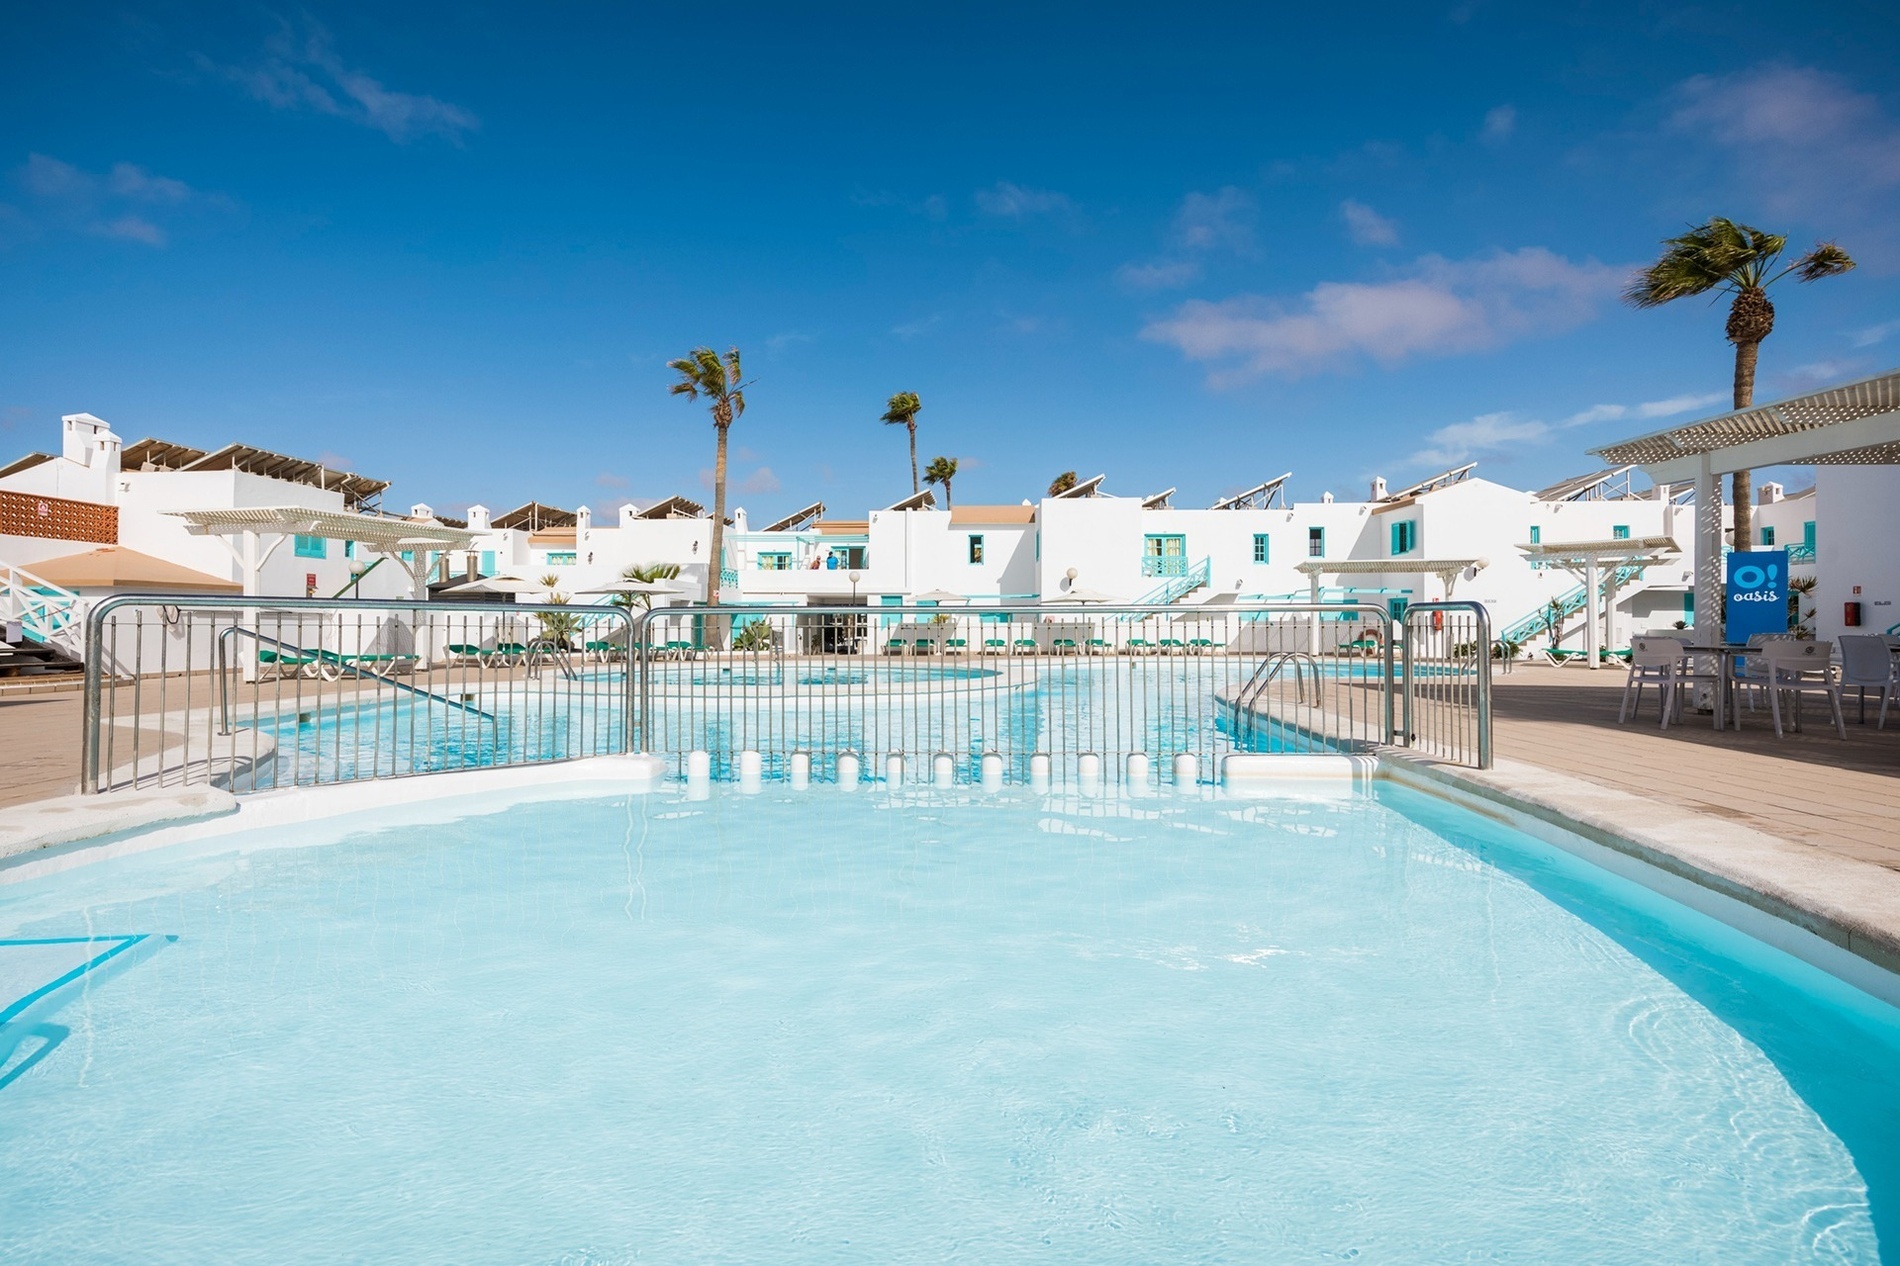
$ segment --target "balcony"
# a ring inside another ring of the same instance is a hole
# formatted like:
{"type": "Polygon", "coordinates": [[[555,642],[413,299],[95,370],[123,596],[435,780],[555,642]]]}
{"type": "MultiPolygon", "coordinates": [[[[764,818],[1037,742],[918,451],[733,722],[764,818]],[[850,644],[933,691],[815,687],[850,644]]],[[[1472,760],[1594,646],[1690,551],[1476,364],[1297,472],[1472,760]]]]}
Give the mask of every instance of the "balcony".
{"type": "Polygon", "coordinates": [[[1141,574],[1145,577],[1184,577],[1190,572],[1191,565],[1188,559],[1182,556],[1143,556],[1141,574]]]}

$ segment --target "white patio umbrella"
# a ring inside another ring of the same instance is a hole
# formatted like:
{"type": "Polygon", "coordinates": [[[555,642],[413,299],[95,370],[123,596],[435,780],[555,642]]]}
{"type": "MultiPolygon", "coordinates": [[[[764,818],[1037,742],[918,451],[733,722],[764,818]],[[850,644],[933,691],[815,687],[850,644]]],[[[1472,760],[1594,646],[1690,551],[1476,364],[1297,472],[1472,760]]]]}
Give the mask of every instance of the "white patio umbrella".
{"type": "Polygon", "coordinates": [[[540,582],[509,576],[493,576],[466,582],[446,588],[442,593],[493,594],[516,595],[524,593],[548,592],[550,587],[540,582]]]}
{"type": "Polygon", "coordinates": [[[651,581],[624,580],[595,587],[573,591],[578,595],[616,595],[626,593],[656,595],[686,593],[687,589],[667,581],[651,581]]]}
{"type": "Polygon", "coordinates": [[[916,596],[916,602],[943,603],[967,603],[968,599],[966,595],[959,594],[940,589],[935,589],[916,596]]]}
{"type": "Polygon", "coordinates": [[[1066,593],[1043,598],[1042,603],[1054,605],[1078,603],[1113,604],[1122,603],[1123,599],[1094,590],[1077,588],[1066,593]]]}

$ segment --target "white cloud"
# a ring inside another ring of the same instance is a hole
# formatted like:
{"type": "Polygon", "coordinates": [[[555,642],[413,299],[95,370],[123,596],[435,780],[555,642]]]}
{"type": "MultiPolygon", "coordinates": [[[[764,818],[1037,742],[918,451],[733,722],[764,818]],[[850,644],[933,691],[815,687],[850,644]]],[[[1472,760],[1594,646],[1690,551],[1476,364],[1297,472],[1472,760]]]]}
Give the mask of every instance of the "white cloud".
{"type": "Polygon", "coordinates": [[[1851,340],[1851,346],[1858,348],[1873,346],[1882,342],[1891,335],[1900,332],[1900,319],[1867,327],[1855,332],[1851,340]]]}
{"type": "Polygon", "coordinates": [[[741,493],[749,495],[760,495],[778,491],[781,486],[779,479],[769,467],[761,467],[743,481],[738,488],[741,493]]]}
{"type": "Polygon", "coordinates": [[[816,338],[816,334],[800,331],[788,331],[770,336],[765,341],[768,352],[776,354],[795,346],[813,342],[816,338]]]}
{"type": "Polygon", "coordinates": [[[1066,213],[1073,210],[1073,203],[1066,195],[1054,191],[1033,189],[1000,180],[994,187],[975,192],[975,200],[978,208],[986,214],[1007,218],[1022,219],[1034,216],[1066,213]]]}
{"type": "Polygon", "coordinates": [[[1779,215],[1810,216],[1855,240],[1842,242],[1859,258],[1870,243],[1888,255],[1887,264],[1900,263],[1900,237],[1895,234],[1890,200],[1900,185],[1900,125],[1873,95],[1855,91],[1842,78],[1813,68],[1766,66],[1723,77],[1696,76],[1678,86],[1669,127],[1733,151],[1735,169],[1771,211],[1779,215]]]}
{"type": "Polygon", "coordinates": [[[1600,303],[1615,296],[1627,271],[1588,260],[1576,263],[1541,247],[1458,260],[1431,255],[1416,260],[1401,276],[1383,282],[1324,282],[1295,300],[1248,295],[1219,302],[1189,300],[1168,318],[1149,323],[1141,336],[1179,348],[1190,359],[1218,364],[1216,380],[1229,382],[1271,373],[1290,377],[1349,365],[1364,358],[1391,365],[1417,355],[1442,356],[1490,349],[1517,339],[1569,329],[1592,318],[1600,303]]]}
{"type": "Polygon", "coordinates": [[[628,487],[630,481],[625,477],[609,471],[601,471],[595,478],[596,485],[603,488],[612,489],[624,489],[628,487]]]}
{"type": "Polygon", "coordinates": [[[1118,283],[1131,290],[1148,291],[1178,288],[1200,278],[1203,266],[1196,260],[1171,260],[1163,259],[1145,263],[1131,263],[1122,265],[1114,274],[1118,283]]]}
{"type": "Polygon", "coordinates": [[[941,314],[933,314],[929,316],[893,326],[891,332],[900,338],[909,339],[917,337],[933,329],[941,321],[941,314]]]}
{"type": "Polygon", "coordinates": [[[1483,456],[1544,443],[1559,431],[1604,422],[1629,419],[1652,419],[1674,415],[1728,401],[1725,393],[1706,394],[1685,394],[1633,405],[1599,404],[1575,413],[1554,424],[1511,411],[1492,412],[1437,429],[1427,437],[1427,445],[1407,460],[1421,466],[1450,466],[1483,456]]]}
{"type": "Polygon", "coordinates": [[[1173,238],[1179,248],[1189,251],[1208,251],[1224,249],[1243,256],[1251,256],[1257,253],[1253,223],[1255,208],[1254,200],[1238,188],[1227,186],[1212,194],[1193,192],[1187,194],[1173,221],[1173,238]]]}
{"type": "Polygon", "coordinates": [[[1488,111],[1485,115],[1479,137],[1484,143],[1494,145],[1500,144],[1507,140],[1514,134],[1517,118],[1516,108],[1509,104],[1501,104],[1488,111]]]}
{"type": "Polygon", "coordinates": [[[1352,199],[1341,202],[1340,209],[1352,242],[1362,245],[1392,245],[1398,242],[1397,222],[1381,215],[1369,206],[1352,199]]]}
{"type": "Polygon", "coordinates": [[[309,19],[301,35],[288,23],[267,42],[263,61],[248,66],[220,66],[199,54],[195,59],[200,68],[232,81],[257,100],[278,109],[316,112],[379,130],[398,143],[433,134],[458,143],[465,133],[479,127],[479,119],[466,109],[431,96],[391,90],[380,81],[347,65],[336,53],[327,30],[309,19]]]}
{"type": "Polygon", "coordinates": [[[158,175],[129,162],[119,162],[102,174],[88,172],[74,165],[43,154],[31,154],[16,174],[20,185],[32,196],[33,215],[22,210],[15,213],[24,228],[42,224],[105,238],[161,247],[169,240],[167,230],[153,216],[231,207],[224,197],[199,193],[182,181],[158,175]]]}

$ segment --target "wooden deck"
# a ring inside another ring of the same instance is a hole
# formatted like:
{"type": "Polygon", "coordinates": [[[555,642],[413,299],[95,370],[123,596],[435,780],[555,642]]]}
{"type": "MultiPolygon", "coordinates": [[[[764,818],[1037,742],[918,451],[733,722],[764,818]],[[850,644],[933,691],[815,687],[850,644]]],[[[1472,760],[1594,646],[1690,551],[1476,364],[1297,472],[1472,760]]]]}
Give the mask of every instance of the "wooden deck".
{"type": "MultiPolygon", "coordinates": [[[[1496,752],[1501,759],[1529,762],[1707,815],[1714,831],[1725,822],[1740,822],[1772,835],[1900,871],[1900,708],[1884,733],[1856,723],[1850,696],[1847,741],[1838,739],[1810,699],[1807,732],[1776,740],[1766,713],[1744,714],[1742,732],[1715,733],[1709,717],[1690,714],[1684,723],[1659,732],[1651,693],[1641,717],[1627,725],[1616,724],[1623,672],[1525,666],[1497,676],[1494,703],[1496,752]]],[[[0,698],[0,806],[71,793],[76,787],[81,711],[78,693],[0,698]]]]}

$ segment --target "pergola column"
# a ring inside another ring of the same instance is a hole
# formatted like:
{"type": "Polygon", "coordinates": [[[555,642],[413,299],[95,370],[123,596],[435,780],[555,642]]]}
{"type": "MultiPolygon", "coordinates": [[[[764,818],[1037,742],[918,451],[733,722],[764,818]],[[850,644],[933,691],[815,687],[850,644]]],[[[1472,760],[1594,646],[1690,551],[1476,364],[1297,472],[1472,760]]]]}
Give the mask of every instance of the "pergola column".
{"type": "Polygon", "coordinates": [[[1587,667],[1593,671],[1599,667],[1600,634],[1599,577],[1599,565],[1597,557],[1593,553],[1585,559],[1584,595],[1586,616],[1585,633],[1585,654],[1587,667]]]}
{"type": "MultiPolygon", "coordinates": [[[[1317,657],[1321,650],[1321,612],[1315,611],[1309,617],[1309,654],[1317,657]]],[[[1309,574],[1309,587],[1310,603],[1317,605],[1321,600],[1321,577],[1318,571],[1309,574]]]]}
{"type": "Polygon", "coordinates": [[[1695,479],[1695,520],[1697,547],[1695,573],[1696,616],[1694,629],[1698,646],[1716,646],[1722,642],[1723,569],[1722,564],[1722,504],[1719,481],[1713,472],[1710,456],[1703,455],[1695,479]]]}

